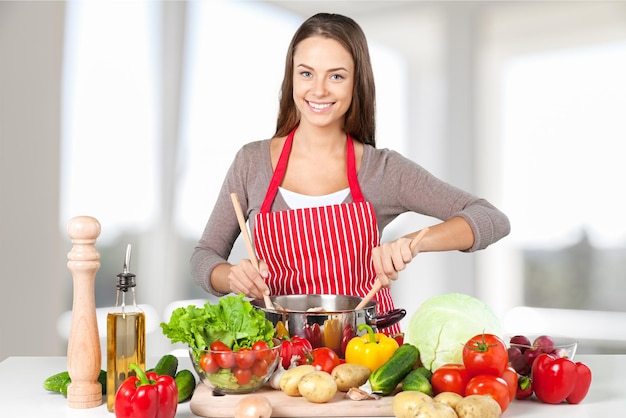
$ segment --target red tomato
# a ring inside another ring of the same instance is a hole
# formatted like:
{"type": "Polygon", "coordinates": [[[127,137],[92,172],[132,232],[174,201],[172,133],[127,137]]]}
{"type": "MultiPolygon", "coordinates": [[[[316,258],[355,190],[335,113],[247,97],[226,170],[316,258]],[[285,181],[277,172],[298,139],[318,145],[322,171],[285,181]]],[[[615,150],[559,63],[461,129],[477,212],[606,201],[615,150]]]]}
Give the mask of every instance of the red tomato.
{"type": "Polygon", "coordinates": [[[216,361],[215,356],[214,357],[212,353],[205,353],[201,358],[199,364],[202,370],[207,373],[214,373],[218,371],[219,367],[219,366],[216,361]]]}
{"type": "Polygon", "coordinates": [[[256,342],[252,345],[252,351],[255,352],[257,358],[267,359],[272,356],[272,351],[269,350],[269,346],[267,342],[261,340],[256,342]]]}
{"type": "Polygon", "coordinates": [[[237,381],[239,385],[244,385],[250,382],[252,376],[252,372],[250,368],[246,369],[243,369],[236,367],[233,370],[233,374],[237,380],[237,381]]]}
{"type": "Polygon", "coordinates": [[[485,374],[489,374],[499,377],[508,365],[508,353],[506,345],[498,336],[491,334],[480,334],[471,338],[464,346],[462,354],[463,363],[471,376],[475,376],[485,374]]]}
{"type": "Polygon", "coordinates": [[[445,364],[434,371],[431,380],[432,387],[435,394],[443,392],[453,392],[465,397],[465,388],[470,379],[470,376],[463,364],[445,364]]]}
{"type": "Polygon", "coordinates": [[[474,394],[491,396],[500,406],[502,413],[507,409],[510,402],[510,395],[507,382],[501,378],[493,375],[483,374],[471,378],[466,387],[465,396],[474,395],[474,394]]]}
{"type": "Polygon", "coordinates": [[[269,364],[268,360],[262,359],[257,359],[252,366],[251,370],[253,375],[260,377],[262,377],[266,375],[268,370],[269,364]]]}
{"type": "Polygon", "coordinates": [[[225,351],[230,350],[230,348],[220,341],[215,341],[210,345],[210,349],[213,351],[225,351]]]}
{"type": "Polygon", "coordinates": [[[311,351],[313,358],[312,364],[316,369],[331,373],[336,366],[340,364],[340,359],[337,353],[333,350],[329,348],[325,347],[319,347],[311,351]]]}
{"type": "Polygon", "coordinates": [[[216,342],[211,345],[211,349],[212,353],[215,358],[217,363],[220,368],[227,369],[232,368],[236,364],[236,360],[235,355],[232,350],[222,343],[216,342]]]}
{"type": "Polygon", "coordinates": [[[501,378],[506,381],[509,391],[509,395],[510,401],[516,398],[517,391],[518,385],[518,375],[514,368],[508,365],[502,374],[501,378]]]}
{"type": "Polygon", "coordinates": [[[247,348],[243,347],[238,350],[235,354],[236,363],[239,368],[246,369],[251,368],[254,363],[256,356],[255,352],[247,348]]]}

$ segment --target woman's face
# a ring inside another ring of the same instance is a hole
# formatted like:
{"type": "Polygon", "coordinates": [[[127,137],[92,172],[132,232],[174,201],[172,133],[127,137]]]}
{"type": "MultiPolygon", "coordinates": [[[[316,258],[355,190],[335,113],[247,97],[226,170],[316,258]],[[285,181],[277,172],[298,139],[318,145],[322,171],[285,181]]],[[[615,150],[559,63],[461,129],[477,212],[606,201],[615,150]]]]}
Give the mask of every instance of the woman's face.
{"type": "Polygon", "coordinates": [[[338,124],[343,127],[344,117],[351,104],[354,80],[354,64],[352,56],[339,42],[325,37],[316,36],[305,39],[298,44],[294,53],[293,98],[296,106],[300,113],[301,123],[308,123],[320,127],[338,124]]]}

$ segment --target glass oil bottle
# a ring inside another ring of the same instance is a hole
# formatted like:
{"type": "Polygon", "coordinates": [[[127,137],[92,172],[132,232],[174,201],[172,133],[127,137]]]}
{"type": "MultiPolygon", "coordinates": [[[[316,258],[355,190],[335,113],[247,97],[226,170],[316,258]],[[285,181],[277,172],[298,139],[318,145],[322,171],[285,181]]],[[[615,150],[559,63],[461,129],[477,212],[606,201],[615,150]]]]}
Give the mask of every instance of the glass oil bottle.
{"type": "Polygon", "coordinates": [[[116,391],[121,384],[129,375],[129,367],[132,362],[145,370],[145,313],[137,306],[135,295],[135,275],[129,272],[131,249],[130,243],[127,247],[122,273],[118,274],[116,301],[116,306],[107,314],[107,407],[110,412],[114,412],[114,403],[116,391]]]}

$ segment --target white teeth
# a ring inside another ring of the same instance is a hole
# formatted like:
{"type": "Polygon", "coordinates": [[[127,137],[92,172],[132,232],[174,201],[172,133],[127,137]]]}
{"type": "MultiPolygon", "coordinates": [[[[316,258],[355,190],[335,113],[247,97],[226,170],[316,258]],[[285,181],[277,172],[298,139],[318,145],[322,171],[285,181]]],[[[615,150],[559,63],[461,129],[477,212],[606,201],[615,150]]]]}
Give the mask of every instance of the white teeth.
{"type": "Polygon", "coordinates": [[[309,105],[313,108],[317,110],[322,110],[327,108],[331,106],[331,104],[319,104],[311,102],[309,102],[309,105]]]}

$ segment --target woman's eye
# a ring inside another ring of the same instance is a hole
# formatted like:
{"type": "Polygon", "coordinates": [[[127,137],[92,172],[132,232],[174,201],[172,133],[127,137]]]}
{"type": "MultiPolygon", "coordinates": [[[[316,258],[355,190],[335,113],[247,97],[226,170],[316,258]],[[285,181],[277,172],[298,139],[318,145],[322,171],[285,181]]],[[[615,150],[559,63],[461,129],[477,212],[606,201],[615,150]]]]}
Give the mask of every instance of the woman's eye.
{"type": "Polygon", "coordinates": [[[310,78],[312,76],[311,72],[307,71],[304,71],[300,73],[302,77],[310,78]]]}
{"type": "Polygon", "coordinates": [[[333,80],[342,80],[344,77],[342,75],[336,74],[334,74],[329,77],[333,80]]]}

